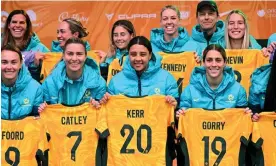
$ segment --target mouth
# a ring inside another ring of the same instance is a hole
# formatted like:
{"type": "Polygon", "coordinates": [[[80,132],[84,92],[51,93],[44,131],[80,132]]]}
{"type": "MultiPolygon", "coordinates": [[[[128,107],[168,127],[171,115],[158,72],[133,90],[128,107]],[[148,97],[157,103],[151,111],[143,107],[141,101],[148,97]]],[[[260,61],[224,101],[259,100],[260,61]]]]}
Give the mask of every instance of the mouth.
{"type": "Polygon", "coordinates": [[[240,31],[232,31],[231,33],[235,35],[236,34],[240,34],[242,32],[240,31]]]}
{"type": "Polygon", "coordinates": [[[13,32],[16,34],[20,34],[24,31],[23,30],[17,29],[13,29],[13,32]]]}
{"type": "Polygon", "coordinates": [[[4,74],[8,75],[12,75],[16,72],[12,71],[4,71],[4,74]]]}

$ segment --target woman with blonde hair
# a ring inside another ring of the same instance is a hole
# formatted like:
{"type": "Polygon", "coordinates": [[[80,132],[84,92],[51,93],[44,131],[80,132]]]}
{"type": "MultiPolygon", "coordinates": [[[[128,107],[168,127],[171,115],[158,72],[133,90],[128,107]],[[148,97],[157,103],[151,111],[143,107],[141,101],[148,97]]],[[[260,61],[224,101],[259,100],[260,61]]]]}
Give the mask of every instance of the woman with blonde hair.
{"type": "Polygon", "coordinates": [[[249,34],[249,26],[247,18],[245,14],[240,10],[232,10],[228,15],[225,21],[225,44],[223,47],[227,49],[261,49],[261,47],[252,35],[249,34]]]}

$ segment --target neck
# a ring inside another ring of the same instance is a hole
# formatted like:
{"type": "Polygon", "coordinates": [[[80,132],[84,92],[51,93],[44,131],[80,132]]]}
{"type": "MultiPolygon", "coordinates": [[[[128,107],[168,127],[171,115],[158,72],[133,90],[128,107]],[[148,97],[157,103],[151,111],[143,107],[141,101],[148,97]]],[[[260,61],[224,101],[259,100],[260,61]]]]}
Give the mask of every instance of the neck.
{"type": "Polygon", "coordinates": [[[22,45],[23,39],[14,39],[16,44],[16,46],[20,47],[22,45]]]}
{"type": "Polygon", "coordinates": [[[209,85],[211,88],[212,90],[213,88],[213,90],[217,88],[221,82],[223,77],[223,74],[222,74],[216,78],[211,78],[210,76],[206,75],[207,81],[209,85]]]}
{"type": "Polygon", "coordinates": [[[3,79],[1,80],[4,85],[8,87],[11,87],[15,84],[17,77],[16,78],[10,79],[1,78],[3,79]]]}
{"type": "Polygon", "coordinates": [[[216,30],[216,25],[211,29],[209,29],[205,30],[201,28],[202,33],[203,32],[205,32],[209,35],[208,36],[213,34],[216,30]]]}
{"type": "Polygon", "coordinates": [[[68,78],[72,80],[76,80],[80,78],[82,74],[83,69],[81,67],[81,70],[75,71],[71,71],[67,69],[66,72],[68,78]]]}
{"type": "Polygon", "coordinates": [[[170,35],[171,34],[164,34],[164,39],[166,42],[170,42],[179,35],[178,33],[178,29],[175,33],[170,35]]]}
{"type": "Polygon", "coordinates": [[[242,44],[243,40],[241,39],[230,39],[231,50],[232,49],[241,49],[242,48],[242,44]]]}

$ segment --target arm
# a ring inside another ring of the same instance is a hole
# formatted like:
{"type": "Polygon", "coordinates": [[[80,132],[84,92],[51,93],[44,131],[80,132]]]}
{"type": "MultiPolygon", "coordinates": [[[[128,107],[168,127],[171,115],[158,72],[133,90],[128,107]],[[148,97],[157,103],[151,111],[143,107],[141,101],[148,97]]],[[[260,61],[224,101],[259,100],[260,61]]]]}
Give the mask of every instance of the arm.
{"type": "Polygon", "coordinates": [[[190,89],[190,85],[188,85],[184,90],[181,95],[180,100],[180,108],[189,109],[187,108],[192,108],[192,102],[191,98],[192,98],[190,89]]]}
{"type": "Polygon", "coordinates": [[[108,89],[107,90],[110,95],[115,95],[116,94],[115,90],[116,92],[114,85],[114,79],[112,78],[109,83],[108,85],[108,89]]]}
{"type": "Polygon", "coordinates": [[[43,104],[43,93],[42,88],[40,85],[36,92],[35,99],[33,105],[33,107],[31,115],[38,115],[38,107],[39,107],[42,102],[43,104]]]}
{"type": "Polygon", "coordinates": [[[100,87],[96,88],[96,93],[93,94],[96,94],[94,99],[98,101],[98,100],[102,99],[104,95],[106,92],[107,88],[106,87],[106,83],[104,79],[102,78],[104,77],[98,76],[100,77],[98,81],[99,81],[99,86],[100,87]]]}
{"type": "Polygon", "coordinates": [[[251,85],[249,92],[249,96],[248,100],[249,104],[248,105],[250,109],[251,109],[253,113],[260,113],[261,111],[261,107],[260,103],[258,99],[258,96],[255,92],[254,94],[253,85],[251,85]]]}
{"type": "Polygon", "coordinates": [[[245,89],[241,86],[240,85],[240,89],[238,95],[236,107],[240,107],[238,108],[243,107],[247,107],[248,106],[247,97],[245,89]]]}
{"type": "Polygon", "coordinates": [[[166,96],[169,95],[175,98],[179,104],[179,96],[177,83],[174,77],[169,73],[168,72],[168,76],[166,80],[165,94],[166,96]]]}

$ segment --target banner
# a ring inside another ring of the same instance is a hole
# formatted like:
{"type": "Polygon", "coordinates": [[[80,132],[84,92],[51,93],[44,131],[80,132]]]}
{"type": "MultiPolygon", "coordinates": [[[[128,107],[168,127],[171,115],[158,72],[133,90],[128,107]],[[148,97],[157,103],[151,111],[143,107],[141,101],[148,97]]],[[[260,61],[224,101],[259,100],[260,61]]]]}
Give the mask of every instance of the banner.
{"type": "MultiPolygon", "coordinates": [[[[142,35],[149,37],[151,28],[155,28],[160,27],[160,12],[163,7],[170,4],[178,7],[181,13],[181,25],[185,27],[191,35],[192,27],[197,24],[196,13],[196,9],[198,1],[78,1],[73,2],[65,1],[1,1],[2,8],[1,11],[1,27],[3,28],[6,18],[11,11],[15,9],[25,9],[31,18],[34,30],[38,35],[43,43],[50,49],[51,41],[56,39],[57,34],[56,33],[58,25],[64,18],[72,17],[82,22],[83,25],[88,29],[89,33],[85,40],[88,40],[93,50],[98,49],[106,51],[110,42],[110,32],[114,22],[119,19],[128,19],[133,23],[137,33],[137,35],[142,35]]],[[[276,28],[271,24],[276,22],[276,2],[270,1],[217,1],[217,4],[222,20],[225,20],[228,13],[234,9],[240,9],[247,15],[250,27],[250,33],[257,39],[267,39],[271,34],[276,32],[276,28]]]]}

